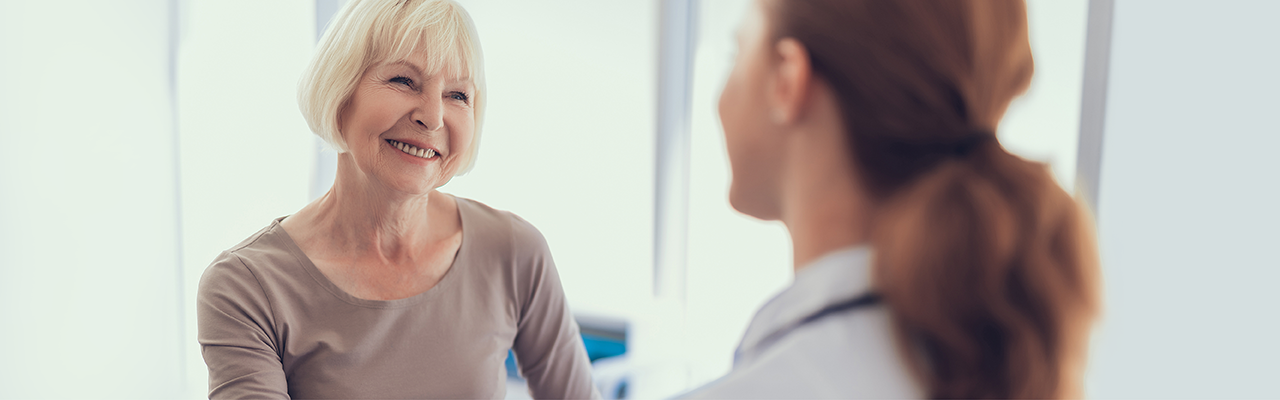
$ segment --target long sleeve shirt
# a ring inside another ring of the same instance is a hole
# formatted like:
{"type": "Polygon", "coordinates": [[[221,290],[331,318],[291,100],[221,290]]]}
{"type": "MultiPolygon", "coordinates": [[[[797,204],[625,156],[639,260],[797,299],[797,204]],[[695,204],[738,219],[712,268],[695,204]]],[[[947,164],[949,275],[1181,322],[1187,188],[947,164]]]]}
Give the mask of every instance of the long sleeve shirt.
{"type": "Polygon", "coordinates": [[[409,298],[385,301],[362,299],[346,293],[322,274],[281,227],[278,220],[218,257],[204,273],[197,293],[198,337],[209,372],[210,398],[504,398],[506,387],[506,350],[513,349],[534,398],[599,398],[591,379],[591,368],[544,237],[532,225],[516,216],[461,197],[457,200],[464,238],[452,265],[435,287],[409,298]]]}

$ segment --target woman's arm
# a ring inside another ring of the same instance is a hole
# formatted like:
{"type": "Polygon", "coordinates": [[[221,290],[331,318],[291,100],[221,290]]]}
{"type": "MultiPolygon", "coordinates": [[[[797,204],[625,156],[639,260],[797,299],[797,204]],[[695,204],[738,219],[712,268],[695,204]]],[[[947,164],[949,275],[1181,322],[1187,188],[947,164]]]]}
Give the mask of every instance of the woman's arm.
{"type": "Polygon", "coordinates": [[[240,258],[232,253],[223,253],[205,272],[200,282],[197,297],[198,338],[209,373],[209,398],[290,398],[278,346],[280,342],[267,296],[258,281],[240,258]]]}
{"type": "Polygon", "coordinates": [[[533,398],[601,398],[592,381],[590,363],[579,334],[579,329],[569,310],[555,266],[544,238],[533,226],[520,219],[513,221],[514,235],[513,245],[517,262],[520,263],[519,284],[522,306],[513,348],[522,373],[528,383],[533,398]]]}

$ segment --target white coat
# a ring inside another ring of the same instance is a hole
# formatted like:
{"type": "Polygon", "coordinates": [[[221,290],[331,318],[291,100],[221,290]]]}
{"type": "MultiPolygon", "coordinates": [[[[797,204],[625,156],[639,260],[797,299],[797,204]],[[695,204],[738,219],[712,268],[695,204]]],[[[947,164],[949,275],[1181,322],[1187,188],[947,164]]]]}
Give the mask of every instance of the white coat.
{"type": "Polygon", "coordinates": [[[871,289],[871,248],[862,245],[831,252],[799,270],[793,283],[767,303],[756,313],[735,353],[734,367],[727,375],[684,396],[693,399],[804,398],[922,398],[923,389],[915,382],[895,346],[888,310],[882,303],[875,302],[871,289]]]}

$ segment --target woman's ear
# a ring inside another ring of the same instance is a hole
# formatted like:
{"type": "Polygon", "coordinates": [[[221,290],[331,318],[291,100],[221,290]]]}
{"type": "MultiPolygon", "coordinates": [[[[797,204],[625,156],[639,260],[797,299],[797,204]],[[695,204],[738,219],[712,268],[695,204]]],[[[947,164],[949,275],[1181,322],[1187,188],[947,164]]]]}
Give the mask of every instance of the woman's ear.
{"type": "Polygon", "coordinates": [[[768,89],[770,96],[771,117],[776,124],[790,124],[798,120],[809,95],[812,78],[812,70],[808,51],[800,42],[792,38],[783,38],[777,42],[774,48],[775,56],[777,60],[776,67],[772,73],[772,87],[768,89]]]}
{"type": "Polygon", "coordinates": [[[347,148],[347,145],[344,130],[344,124],[352,95],[347,97],[346,99],[342,101],[337,109],[337,114],[335,118],[335,140],[340,141],[342,148],[347,148]]]}

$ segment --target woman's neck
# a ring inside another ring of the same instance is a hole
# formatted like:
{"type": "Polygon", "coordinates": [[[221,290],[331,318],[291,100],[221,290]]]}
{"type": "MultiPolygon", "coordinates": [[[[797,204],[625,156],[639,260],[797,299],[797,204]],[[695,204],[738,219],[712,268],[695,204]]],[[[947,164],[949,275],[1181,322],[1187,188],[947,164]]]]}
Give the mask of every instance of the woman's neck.
{"type": "Polygon", "coordinates": [[[406,194],[393,191],[370,180],[349,160],[340,157],[334,185],[327,193],[284,221],[293,221],[302,235],[312,234],[307,239],[328,249],[330,253],[346,254],[356,258],[389,261],[414,257],[413,250],[432,240],[434,222],[431,217],[445,217],[444,213],[430,212],[453,199],[434,190],[425,194],[406,194]]]}
{"type": "Polygon", "coordinates": [[[864,216],[850,196],[843,196],[828,188],[814,188],[806,193],[797,193],[789,197],[807,200],[794,203],[784,211],[783,222],[789,231],[793,248],[793,266],[797,272],[823,255],[839,249],[866,243],[869,239],[864,216]]]}
{"type": "Polygon", "coordinates": [[[781,193],[781,220],[787,228],[792,239],[794,269],[798,271],[825,254],[842,248],[863,244],[869,241],[872,206],[863,188],[850,155],[845,132],[833,103],[816,102],[807,121],[788,134],[781,193]]]}

